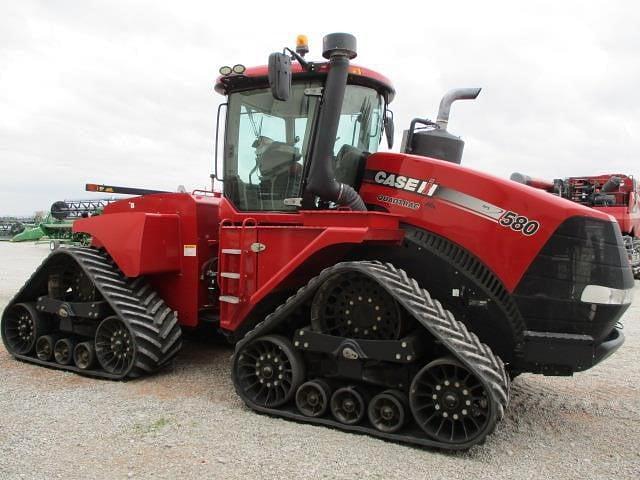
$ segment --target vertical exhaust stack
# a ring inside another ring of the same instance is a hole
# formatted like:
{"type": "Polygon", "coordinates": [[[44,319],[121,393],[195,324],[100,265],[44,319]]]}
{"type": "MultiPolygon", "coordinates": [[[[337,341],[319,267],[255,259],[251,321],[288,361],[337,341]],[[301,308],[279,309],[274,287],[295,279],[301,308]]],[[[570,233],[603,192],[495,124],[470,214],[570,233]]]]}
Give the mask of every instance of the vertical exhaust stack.
{"type": "Polygon", "coordinates": [[[404,133],[402,152],[448,161],[460,165],[465,142],[458,137],[450,134],[447,130],[451,106],[455,101],[469,99],[476,99],[482,88],[460,88],[451,90],[445,94],[440,103],[437,119],[435,123],[429,120],[416,118],[411,122],[409,130],[404,133]],[[433,128],[429,130],[415,131],[418,124],[433,128]]]}
{"type": "Polygon", "coordinates": [[[353,35],[345,33],[334,33],[323,37],[323,56],[329,60],[329,69],[324,91],[320,116],[318,122],[317,131],[306,188],[307,192],[317,196],[326,201],[331,201],[354,210],[365,211],[366,207],[360,196],[351,186],[336,182],[332,163],[333,151],[344,97],[346,89],[349,63],[357,54],[356,39],[353,35]]]}
{"type": "Polygon", "coordinates": [[[441,131],[447,131],[448,122],[450,113],[451,106],[455,101],[468,99],[469,100],[476,99],[481,91],[481,88],[461,88],[457,89],[452,89],[445,94],[441,100],[436,123],[441,131]]]}

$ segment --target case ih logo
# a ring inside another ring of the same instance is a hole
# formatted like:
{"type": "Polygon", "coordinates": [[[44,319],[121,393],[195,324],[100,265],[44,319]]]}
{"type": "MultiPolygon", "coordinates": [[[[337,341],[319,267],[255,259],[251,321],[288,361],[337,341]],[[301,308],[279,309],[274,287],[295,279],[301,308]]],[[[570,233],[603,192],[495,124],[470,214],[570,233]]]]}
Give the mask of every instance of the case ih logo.
{"type": "Polygon", "coordinates": [[[435,179],[423,180],[379,170],[376,172],[371,171],[373,181],[378,184],[384,185],[393,188],[407,191],[430,197],[434,194],[439,185],[435,183],[435,179]]]}

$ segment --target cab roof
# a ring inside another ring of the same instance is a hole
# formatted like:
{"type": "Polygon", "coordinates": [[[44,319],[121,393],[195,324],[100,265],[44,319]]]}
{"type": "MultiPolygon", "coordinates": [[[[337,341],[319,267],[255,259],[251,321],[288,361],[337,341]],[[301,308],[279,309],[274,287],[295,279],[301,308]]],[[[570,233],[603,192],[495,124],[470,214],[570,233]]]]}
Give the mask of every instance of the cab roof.
{"type": "MultiPolygon", "coordinates": [[[[260,66],[249,67],[241,74],[232,74],[218,77],[215,84],[215,91],[226,96],[231,92],[268,87],[268,68],[265,64],[260,66]]],[[[349,84],[361,85],[376,89],[384,96],[389,104],[395,96],[395,90],[390,80],[381,74],[368,68],[350,64],[348,79],[349,84]]],[[[291,62],[293,81],[305,79],[325,79],[329,68],[329,62],[315,63],[313,71],[307,71],[297,62],[291,62]]]]}

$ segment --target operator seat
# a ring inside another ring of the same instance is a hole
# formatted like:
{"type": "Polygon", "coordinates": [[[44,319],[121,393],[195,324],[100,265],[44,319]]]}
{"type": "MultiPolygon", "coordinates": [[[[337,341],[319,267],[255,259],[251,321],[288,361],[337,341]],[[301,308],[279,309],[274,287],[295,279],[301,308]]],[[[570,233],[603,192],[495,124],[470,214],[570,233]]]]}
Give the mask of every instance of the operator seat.
{"type": "Polygon", "coordinates": [[[299,190],[302,173],[302,166],[298,161],[302,157],[298,148],[286,143],[277,141],[273,141],[264,147],[264,149],[258,160],[258,164],[261,179],[260,186],[261,195],[263,202],[272,202],[269,208],[282,209],[284,198],[291,198],[299,195],[299,190]]]}
{"type": "Polygon", "coordinates": [[[335,177],[337,181],[351,186],[357,191],[360,187],[364,173],[367,158],[371,154],[368,152],[364,152],[348,144],[344,144],[340,149],[337,154],[334,167],[335,177]]]}

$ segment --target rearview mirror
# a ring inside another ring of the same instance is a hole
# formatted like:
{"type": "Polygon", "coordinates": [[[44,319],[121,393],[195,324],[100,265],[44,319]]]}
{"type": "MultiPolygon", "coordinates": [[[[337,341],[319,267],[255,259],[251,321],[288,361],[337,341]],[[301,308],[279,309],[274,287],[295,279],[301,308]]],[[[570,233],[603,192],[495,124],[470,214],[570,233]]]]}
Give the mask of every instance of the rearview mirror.
{"type": "Polygon", "coordinates": [[[385,134],[389,150],[393,147],[394,139],[394,120],[393,111],[386,109],[384,116],[384,126],[385,134]]]}
{"type": "Polygon", "coordinates": [[[285,101],[289,99],[291,87],[291,59],[285,54],[276,52],[271,54],[269,57],[268,66],[268,79],[272,94],[276,100],[285,101]]]}

